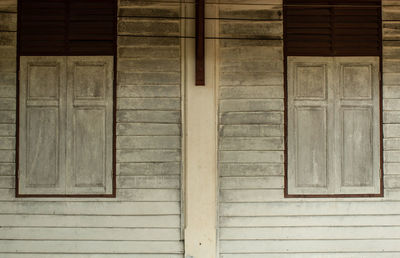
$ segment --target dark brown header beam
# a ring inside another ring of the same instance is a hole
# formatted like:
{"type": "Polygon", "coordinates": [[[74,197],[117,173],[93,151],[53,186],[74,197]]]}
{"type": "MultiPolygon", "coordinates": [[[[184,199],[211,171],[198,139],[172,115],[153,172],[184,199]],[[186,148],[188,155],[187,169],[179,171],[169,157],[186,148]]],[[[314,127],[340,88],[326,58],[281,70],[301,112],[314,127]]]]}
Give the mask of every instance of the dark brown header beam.
{"type": "Polygon", "coordinates": [[[196,69],[195,73],[196,86],[205,86],[205,21],[204,17],[205,15],[205,0],[196,0],[196,65],[195,69],[196,69]]]}

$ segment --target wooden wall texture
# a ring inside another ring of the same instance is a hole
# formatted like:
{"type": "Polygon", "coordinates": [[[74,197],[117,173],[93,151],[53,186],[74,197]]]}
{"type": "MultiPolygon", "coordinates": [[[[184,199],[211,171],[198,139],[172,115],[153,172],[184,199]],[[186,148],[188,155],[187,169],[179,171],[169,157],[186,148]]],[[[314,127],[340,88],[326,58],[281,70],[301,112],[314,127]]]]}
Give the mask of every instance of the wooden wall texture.
{"type": "Polygon", "coordinates": [[[282,2],[274,0],[249,0],[244,1],[230,1],[230,6],[220,4],[220,14],[230,17],[220,22],[221,37],[243,38],[239,40],[221,39],[219,52],[220,56],[219,115],[219,181],[220,189],[219,212],[219,249],[221,258],[258,258],[281,257],[300,258],[350,257],[354,258],[381,257],[400,257],[400,74],[400,2],[395,0],[384,0],[383,15],[384,59],[383,65],[384,89],[384,126],[385,198],[333,199],[284,199],[283,180],[283,107],[282,32],[282,2]]]}
{"type": "Polygon", "coordinates": [[[38,258],[57,257],[91,258],[96,257],[134,257],[179,258],[183,256],[183,242],[181,238],[181,191],[180,187],[181,163],[181,115],[180,38],[180,3],[171,3],[148,1],[120,0],[118,32],[117,167],[117,199],[51,199],[47,198],[27,199],[14,199],[16,113],[16,0],[0,0],[0,256],[9,258],[32,257],[38,258]]]}

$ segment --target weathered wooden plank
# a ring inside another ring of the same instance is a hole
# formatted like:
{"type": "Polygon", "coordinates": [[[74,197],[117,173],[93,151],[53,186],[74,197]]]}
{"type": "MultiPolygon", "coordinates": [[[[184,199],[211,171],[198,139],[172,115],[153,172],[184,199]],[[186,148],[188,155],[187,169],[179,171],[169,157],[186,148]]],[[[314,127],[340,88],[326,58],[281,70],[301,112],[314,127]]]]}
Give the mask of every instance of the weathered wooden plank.
{"type": "Polygon", "coordinates": [[[152,3],[145,5],[135,5],[132,3],[128,5],[120,5],[119,12],[119,16],[130,17],[144,17],[148,18],[152,17],[157,18],[163,17],[164,18],[180,18],[180,5],[177,3],[162,3],[158,4],[152,3]]]}
{"type": "Polygon", "coordinates": [[[220,36],[224,38],[241,38],[252,39],[250,38],[259,39],[283,39],[283,27],[281,21],[272,21],[268,22],[260,21],[250,21],[242,20],[244,21],[230,20],[220,20],[220,36]]]}
{"type": "Polygon", "coordinates": [[[137,175],[178,175],[181,173],[181,169],[180,162],[152,162],[150,163],[123,163],[117,164],[117,171],[118,175],[130,176],[137,175]]]}
{"type": "Polygon", "coordinates": [[[0,176],[0,189],[11,189],[15,188],[15,176],[0,176]]]}
{"type": "Polygon", "coordinates": [[[281,151],[220,151],[219,155],[220,159],[220,162],[227,163],[233,163],[252,162],[256,163],[261,162],[261,163],[265,162],[269,162],[276,163],[283,162],[283,152],[281,151]]]}
{"type": "Polygon", "coordinates": [[[15,133],[16,129],[14,124],[0,124],[0,136],[15,136],[15,133]]]}
{"type": "Polygon", "coordinates": [[[396,21],[400,20],[400,9],[398,6],[394,5],[389,6],[385,5],[386,4],[385,2],[383,6],[382,9],[382,20],[385,21],[396,21]]]}
{"type": "Polygon", "coordinates": [[[294,216],[323,215],[369,215],[384,214],[388,215],[393,214],[397,214],[400,207],[396,201],[389,203],[380,201],[378,199],[374,201],[355,201],[342,202],[332,201],[304,202],[300,204],[295,202],[282,202],[248,203],[220,203],[220,215],[223,216],[294,216]]]}
{"type": "Polygon", "coordinates": [[[396,175],[387,175],[384,177],[384,181],[385,189],[400,189],[400,176],[396,175]]]}
{"type": "Polygon", "coordinates": [[[16,31],[17,29],[17,14],[15,13],[0,12],[0,31],[16,31]]]}
{"type": "Polygon", "coordinates": [[[5,72],[11,72],[15,73],[16,71],[16,57],[10,58],[1,57],[1,53],[0,55],[0,71],[5,72]]]}
{"type": "Polygon", "coordinates": [[[279,99],[267,99],[265,100],[261,99],[251,100],[253,99],[246,100],[242,100],[238,99],[236,100],[220,100],[219,107],[220,112],[222,113],[226,112],[239,111],[243,112],[248,111],[283,111],[283,107],[284,105],[283,100],[279,99]]]}
{"type": "Polygon", "coordinates": [[[400,38],[400,22],[396,21],[385,21],[384,20],[382,30],[383,28],[383,40],[399,40],[400,38]]]}
{"type": "Polygon", "coordinates": [[[224,177],[220,178],[220,189],[224,190],[229,189],[283,189],[283,177],[279,176],[270,176],[268,177],[224,177]]]}
{"type": "Polygon", "coordinates": [[[31,228],[33,227],[24,228],[2,227],[0,230],[0,239],[19,240],[29,239],[36,240],[72,240],[77,241],[94,240],[103,241],[101,240],[120,241],[131,241],[135,240],[144,241],[169,241],[173,240],[180,241],[180,229],[146,228],[57,228],[59,227],[52,228],[48,227],[44,228],[31,228]]]}
{"type": "Polygon", "coordinates": [[[283,120],[283,116],[282,112],[226,112],[221,115],[220,119],[220,123],[226,125],[230,125],[251,124],[281,124],[283,120]]]}
{"type": "MultiPolygon", "coordinates": [[[[280,201],[284,200],[284,195],[282,189],[239,189],[241,190],[236,189],[232,190],[232,189],[220,190],[220,201],[225,203],[232,202],[257,202],[276,201],[280,201]]],[[[253,188],[255,187],[250,187],[253,188]]]]}
{"type": "Polygon", "coordinates": [[[180,215],[147,215],[125,216],[92,216],[80,215],[78,220],[75,215],[19,215],[11,214],[13,215],[1,214],[0,217],[2,226],[7,227],[58,227],[81,228],[85,227],[88,228],[96,228],[100,227],[109,228],[180,228],[180,215]]]}
{"type": "Polygon", "coordinates": [[[181,109],[181,103],[179,98],[119,98],[117,102],[117,105],[118,109],[129,109],[150,110],[172,110],[177,111],[181,109]]]}
{"type": "Polygon", "coordinates": [[[0,85],[0,95],[3,97],[11,98],[11,97],[15,98],[16,96],[16,86],[14,85],[0,85]]]}
{"type": "Polygon", "coordinates": [[[385,151],[384,154],[384,162],[396,162],[394,163],[400,162],[400,151],[385,151]]]}
{"type": "Polygon", "coordinates": [[[383,109],[386,110],[400,110],[400,99],[384,99],[383,104],[383,109]]]}
{"type": "Polygon", "coordinates": [[[283,126],[279,125],[222,125],[224,126],[220,126],[219,134],[222,138],[222,136],[226,137],[230,136],[231,137],[266,137],[283,136],[283,126]]]}
{"type": "Polygon", "coordinates": [[[0,46],[15,47],[16,45],[16,32],[6,32],[2,31],[4,32],[0,32],[0,46]]]}
{"type": "Polygon", "coordinates": [[[15,151],[13,150],[0,150],[0,162],[3,163],[11,163],[15,162],[15,151]]]}
{"type": "Polygon", "coordinates": [[[233,176],[270,176],[283,175],[283,164],[275,163],[223,163],[219,165],[219,172],[220,176],[226,177],[233,176]]]}
{"type": "Polygon", "coordinates": [[[175,241],[49,241],[51,240],[43,241],[15,240],[0,240],[0,250],[4,252],[27,253],[25,252],[42,253],[107,253],[111,254],[116,253],[162,253],[183,253],[183,246],[181,242],[175,241]]]}
{"type": "Polygon", "coordinates": [[[384,171],[385,175],[390,174],[388,175],[393,174],[400,174],[400,163],[384,163],[384,171]]]}
{"type": "Polygon", "coordinates": [[[16,116],[15,111],[0,111],[0,123],[7,124],[12,124],[16,122],[16,116]]]}
{"type": "MultiPolygon", "coordinates": [[[[181,67],[180,66],[181,62],[178,58],[170,59],[162,59],[162,57],[156,57],[155,55],[156,59],[136,59],[132,60],[130,59],[125,59],[119,60],[118,67],[118,71],[129,72],[129,71],[152,72],[179,72],[181,67]]],[[[157,50],[153,52],[149,52],[152,54],[147,58],[151,58],[157,50]]],[[[120,54],[128,54],[125,50],[124,52],[120,54]]],[[[178,55],[174,57],[179,57],[178,55]]],[[[142,54],[144,53],[138,52],[142,54]]]]}
{"type": "Polygon", "coordinates": [[[384,127],[384,137],[387,138],[393,138],[400,137],[400,124],[385,124],[384,127]]]}
{"type": "Polygon", "coordinates": [[[180,137],[176,136],[118,136],[117,139],[117,149],[181,149],[180,137]]]}
{"type": "Polygon", "coordinates": [[[283,138],[279,137],[224,137],[220,139],[220,150],[283,150],[283,138]]]}
{"type": "Polygon", "coordinates": [[[241,228],[222,228],[220,232],[220,240],[248,240],[266,239],[277,240],[279,239],[284,240],[288,239],[309,240],[320,240],[325,239],[329,240],[354,239],[388,239],[399,238],[400,231],[398,227],[379,227],[375,226],[365,227],[350,227],[291,227],[281,228],[277,227],[241,228]]]}
{"type": "Polygon", "coordinates": [[[131,122],[140,123],[180,123],[180,111],[157,111],[137,110],[119,110],[117,113],[117,123],[127,123],[131,122]]]}
{"type": "Polygon", "coordinates": [[[176,37],[139,37],[125,36],[119,35],[118,38],[118,46],[132,46],[130,47],[137,46],[147,47],[152,46],[175,46],[179,47],[180,43],[180,39],[176,37]]]}
{"type": "MultiPolygon", "coordinates": [[[[124,258],[128,257],[133,258],[183,258],[183,254],[115,254],[117,253],[109,254],[78,254],[74,253],[68,254],[63,254],[57,253],[57,258],[112,258],[124,258]]],[[[55,254],[33,253],[7,253],[7,257],[10,258],[54,258],[55,254]]]]}
{"type": "Polygon", "coordinates": [[[275,252],[282,252],[286,253],[295,252],[333,252],[331,253],[340,252],[380,252],[381,250],[399,252],[400,250],[400,240],[332,240],[328,241],[324,240],[311,240],[307,241],[305,240],[300,242],[297,240],[251,240],[246,241],[220,241],[221,253],[252,253],[275,252]]]}
{"type": "Polygon", "coordinates": [[[0,140],[0,149],[7,150],[11,150],[15,149],[15,139],[16,141],[15,137],[1,137],[0,140]]]}
{"type": "Polygon", "coordinates": [[[338,216],[331,216],[327,215],[317,216],[296,216],[284,216],[268,217],[264,216],[258,217],[251,216],[237,217],[222,217],[220,220],[220,224],[222,228],[238,227],[282,227],[314,227],[318,226],[325,227],[333,227],[362,226],[366,227],[371,226],[400,226],[400,215],[364,215],[354,216],[350,215],[338,216]]]}
{"type": "Polygon", "coordinates": [[[384,86],[393,85],[399,85],[400,73],[383,73],[383,80],[384,86]]]}
{"type": "Polygon", "coordinates": [[[117,153],[117,162],[171,162],[180,161],[181,159],[181,154],[179,150],[118,150],[117,153]]]}
{"type": "Polygon", "coordinates": [[[283,86],[256,86],[250,87],[252,86],[246,87],[234,86],[232,87],[224,86],[220,88],[220,98],[223,99],[270,99],[283,98],[283,86]]]}
{"type": "Polygon", "coordinates": [[[180,87],[178,86],[131,86],[133,85],[127,86],[129,83],[128,81],[128,84],[123,86],[120,85],[118,89],[118,97],[169,97],[176,98],[180,97],[180,87]]]}
{"type": "Polygon", "coordinates": [[[400,98],[400,85],[398,86],[389,86],[383,87],[383,97],[386,99],[393,99],[400,98]]]}
{"type": "Polygon", "coordinates": [[[145,73],[141,72],[132,72],[128,73],[124,72],[118,72],[118,83],[124,85],[135,85],[140,86],[147,85],[151,86],[166,85],[176,85],[180,84],[180,73],[176,72],[149,72],[145,73]]]}
{"type": "MultiPolygon", "coordinates": [[[[247,60],[248,56],[244,55],[247,53],[243,53],[243,57],[239,58],[232,58],[233,53],[226,53],[226,56],[221,56],[220,69],[220,73],[234,73],[239,72],[243,73],[247,72],[266,73],[283,73],[283,62],[280,58],[272,59],[273,57],[266,55],[265,59],[256,59],[260,57],[255,55],[253,60],[247,60]]],[[[260,49],[261,52],[260,55],[264,54],[264,49],[260,49]]]]}
{"type": "Polygon", "coordinates": [[[141,188],[152,189],[180,189],[180,176],[166,175],[164,176],[118,176],[118,188],[121,189],[133,189],[131,188],[137,189],[141,188]]]}
{"type": "Polygon", "coordinates": [[[264,86],[273,85],[271,86],[279,85],[283,85],[284,80],[283,77],[283,73],[275,73],[259,72],[246,71],[242,72],[220,72],[220,85],[223,86],[264,86]]]}
{"type": "MultiPolygon", "coordinates": [[[[221,64],[221,68],[223,68],[227,65],[232,65],[236,61],[248,61],[244,64],[257,64],[260,62],[263,64],[267,62],[266,59],[268,59],[270,64],[266,64],[264,65],[275,67],[282,65],[283,55],[283,50],[281,46],[277,46],[273,47],[269,46],[248,46],[245,44],[244,46],[240,46],[240,49],[238,46],[228,47],[221,48],[220,52],[221,58],[220,60],[221,64]]],[[[247,66],[238,66],[242,68],[241,71],[250,71],[252,70],[243,69],[247,66]]],[[[268,70],[263,71],[268,73],[268,70]]]]}
{"type": "Polygon", "coordinates": [[[0,11],[7,12],[16,12],[17,10],[17,0],[2,0],[0,3],[0,11]]]}
{"type": "Polygon", "coordinates": [[[219,13],[219,17],[223,19],[243,19],[250,20],[254,19],[259,20],[282,20],[282,6],[280,5],[273,6],[269,5],[221,5],[219,13]]]}
{"type": "Polygon", "coordinates": [[[400,112],[398,111],[384,111],[383,114],[383,123],[386,124],[395,124],[400,123],[400,112]]]}
{"type": "MultiPolygon", "coordinates": [[[[0,89],[5,86],[14,86],[14,90],[15,92],[16,78],[16,73],[14,72],[4,72],[0,71],[0,89]]],[[[3,94],[0,96],[5,97],[12,97],[14,96],[3,95],[3,94]]]]}
{"type": "Polygon", "coordinates": [[[145,124],[141,123],[117,123],[117,135],[142,136],[180,136],[180,125],[176,124],[153,124],[149,123],[145,124]]]}
{"type": "MultiPolygon", "coordinates": [[[[121,59],[122,64],[123,68],[125,66],[129,67],[133,64],[137,64],[139,61],[144,62],[148,59],[157,59],[155,60],[147,60],[152,61],[172,59],[168,61],[173,61],[175,66],[176,59],[179,59],[180,55],[180,50],[179,46],[155,46],[151,45],[144,47],[145,46],[135,47],[130,46],[128,47],[121,47],[118,49],[119,57],[122,58],[133,58],[136,60],[127,59],[121,59]],[[144,60],[137,60],[139,58],[144,60]]],[[[124,68],[121,70],[125,70],[124,68]]]]}
{"type": "Polygon", "coordinates": [[[1,204],[3,214],[39,214],[48,215],[52,214],[63,215],[136,215],[180,215],[180,202],[109,202],[87,201],[68,202],[52,201],[47,201],[27,202],[21,201],[17,202],[13,201],[8,202],[2,201],[1,204]]]}
{"type": "Polygon", "coordinates": [[[15,174],[15,164],[13,163],[0,163],[0,176],[11,176],[15,174]]]}
{"type": "MultiPolygon", "coordinates": [[[[311,253],[296,253],[290,252],[292,253],[280,253],[278,257],[286,258],[290,257],[291,258],[337,258],[341,257],[364,258],[373,258],[377,257],[384,258],[394,258],[400,254],[397,252],[379,253],[379,257],[375,252],[367,253],[344,252],[336,253],[323,253],[319,252],[311,253]]],[[[246,258],[271,258],[276,257],[276,253],[262,253],[256,254],[246,254],[246,258]]],[[[220,258],[238,258],[243,257],[243,254],[221,254],[220,258]]]]}
{"type": "Polygon", "coordinates": [[[135,19],[129,18],[119,18],[118,27],[118,35],[124,35],[147,36],[179,36],[180,31],[179,20],[177,19],[147,19],[133,18],[135,19]]]}

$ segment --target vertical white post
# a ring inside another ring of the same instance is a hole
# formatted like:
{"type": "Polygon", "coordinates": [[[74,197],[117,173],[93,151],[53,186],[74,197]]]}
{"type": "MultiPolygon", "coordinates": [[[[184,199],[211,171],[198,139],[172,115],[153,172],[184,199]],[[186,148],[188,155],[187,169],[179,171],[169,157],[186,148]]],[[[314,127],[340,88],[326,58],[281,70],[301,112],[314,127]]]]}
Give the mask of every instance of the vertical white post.
{"type": "MultiPolygon", "coordinates": [[[[206,39],[205,46],[205,73],[206,77],[205,82],[205,86],[195,86],[195,38],[186,38],[185,43],[185,74],[185,85],[186,89],[185,104],[186,111],[185,120],[186,121],[185,130],[186,149],[185,156],[185,225],[185,253],[186,257],[200,258],[212,258],[216,257],[216,237],[217,205],[216,199],[217,197],[217,147],[217,124],[216,85],[216,39],[206,39]]],[[[215,36],[216,24],[206,21],[206,36],[215,36]]],[[[206,17],[213,17],[216,13],[217,5],[207,5],[206,10],[206,17]]],[[[194,36],[194,22],[188,21],[186,24],[186,35],[194,36]]],[[[186,13],[187,17],[192,14],[193,6],[186,4],[186,13]]]]}

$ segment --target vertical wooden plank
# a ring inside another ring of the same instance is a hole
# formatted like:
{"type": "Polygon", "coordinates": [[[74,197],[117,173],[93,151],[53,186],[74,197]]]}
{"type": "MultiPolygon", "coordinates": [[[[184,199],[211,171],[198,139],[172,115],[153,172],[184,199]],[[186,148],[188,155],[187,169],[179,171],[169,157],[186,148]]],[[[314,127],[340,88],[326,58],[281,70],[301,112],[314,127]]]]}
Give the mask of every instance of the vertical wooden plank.
{"type": "Polygon", "coordinates": [[[205,0],[196,0],[196,65],[195,70],[196,68],[195,76],[196,86],[205,86],[205,0]]]}

